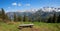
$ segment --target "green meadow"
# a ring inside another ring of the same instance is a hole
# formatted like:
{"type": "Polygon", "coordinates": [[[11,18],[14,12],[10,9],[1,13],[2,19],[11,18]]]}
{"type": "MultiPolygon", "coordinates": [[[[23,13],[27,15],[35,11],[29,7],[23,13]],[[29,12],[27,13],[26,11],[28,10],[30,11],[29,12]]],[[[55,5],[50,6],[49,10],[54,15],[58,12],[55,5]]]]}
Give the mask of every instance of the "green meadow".
{"type": "MultiPolygon", "coordinates": [[[[60,23],[47,23],[35,22],[23,22],[23,23],[19,22],[10,22],[6,23],[0,22],[0,31],[21,31],[19,28],[18,30],[18,26],[22,24],[24,24],[22,23],[27,24],[32,24],[33,23],[34,24],[33,29],[33,31],[60,31],[60,23]]],[[[22,31],[31,31],[31,29],[29,28],[23,28],[22,31]]]]}

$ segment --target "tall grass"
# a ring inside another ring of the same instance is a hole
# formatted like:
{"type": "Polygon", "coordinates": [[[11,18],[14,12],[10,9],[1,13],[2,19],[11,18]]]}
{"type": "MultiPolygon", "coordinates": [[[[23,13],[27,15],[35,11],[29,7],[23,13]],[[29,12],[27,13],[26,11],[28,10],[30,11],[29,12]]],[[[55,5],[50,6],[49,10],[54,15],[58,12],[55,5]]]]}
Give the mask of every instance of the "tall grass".
{"type": "MultiPolygon", "coordinates": [[[[47,23],[35,22],[22,22],[25,24],[31,24],[29,23],[33,24],[32,23],[34,24],[34,29],[33,27],[34,30],[43,31],[60,31],[60,23],[47,23]]],[[[14,22],[6,23],[0,22],[0,31],[19,31],[18,26],[22,24],[21,22],[14,22]]],[[[30,30],[25,30],[28,31],[30,30]]]]}

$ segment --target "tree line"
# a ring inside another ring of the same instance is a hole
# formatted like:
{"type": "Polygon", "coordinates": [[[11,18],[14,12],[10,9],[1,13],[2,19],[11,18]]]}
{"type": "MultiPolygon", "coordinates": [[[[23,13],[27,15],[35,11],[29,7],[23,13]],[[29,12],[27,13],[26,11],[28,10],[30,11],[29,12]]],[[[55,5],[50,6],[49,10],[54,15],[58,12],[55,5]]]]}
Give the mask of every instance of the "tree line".
{"type": "Polygon", "coordinates": [[[24,16],[18,15],[17,16],[15,12],[14,14],[14,21],[16,22],[20,21],[20,22],[24,21],[22,22],[28,22],[29,20],[28,15],[27,17],[25,13],[24,16]]]}
{"type": "MultiPolygon", "coordinates": [[[[0,22],[5,22],[12,21],[11,17],[10,19],[9,17],[5,12],[3,8],[1,8],[0,13],[0,22]]],[[[27,22],[29,21],[28,15],[27,17],[24,13],[24,16],[20,16],[19,14],[18,17],[14,11],[13,21],[16,22],[22,21],[27,22]]]]}
{"type": "MultiPolygon", "coordinates": [[[[26,15],[25,13],[24,16],[18,15],[17,16],[15,12],[14,14],[13,18],[13,22],[23,22],[21,21],[26,22],[36,22],[36,21],[41,22],[40,19],[41,21],[41,18],[37,18],[37,19],[33,21],[33,19],[31,19],[27,16],[26,15]]],[[[1,8],[0,13],[0,22],[7,22],[12,21],[9,17],[5,12],[3,8],[1,8]]],[[[56,13],[54,13],[52,17],[51,15],[47,20],[48,21],[42,21],[42,22],[51,23],[60,23],[60,15],[56,16],[56,13]]]]}
{"type": "Polygon", "coordinates": [[[56,13],[54,13],[54,15],[49,17],[48,21],[46,22],[49,23],[60,23],[60,15],[56,16],[56,13]]]}

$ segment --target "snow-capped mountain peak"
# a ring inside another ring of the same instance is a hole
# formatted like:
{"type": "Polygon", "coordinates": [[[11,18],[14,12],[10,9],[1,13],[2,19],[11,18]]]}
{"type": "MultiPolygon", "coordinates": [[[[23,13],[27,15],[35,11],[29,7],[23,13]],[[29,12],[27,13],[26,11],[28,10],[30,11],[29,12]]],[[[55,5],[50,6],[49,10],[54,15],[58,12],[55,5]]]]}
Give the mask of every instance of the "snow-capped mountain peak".
{"type": "Polygon", "coordinates": [[[56,12],[60,12],[60,9],[56,8],[52,7],[54,8],[50,7],[46,7],[41,9],[43,10],[41,11],[47,12],[51,12],[55,11],[56,12]]]}

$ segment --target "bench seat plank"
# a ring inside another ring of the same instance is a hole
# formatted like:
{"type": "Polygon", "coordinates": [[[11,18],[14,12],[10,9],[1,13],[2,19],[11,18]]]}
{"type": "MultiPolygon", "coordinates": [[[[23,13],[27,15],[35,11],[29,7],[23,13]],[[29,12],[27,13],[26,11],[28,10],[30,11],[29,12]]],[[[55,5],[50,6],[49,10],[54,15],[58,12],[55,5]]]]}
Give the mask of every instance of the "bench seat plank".
{"type": "Polygon", "coordinates": [[[33,26],[35,24],[21,24],[23,25],[19,25],[22,26],[33,26]]]}

